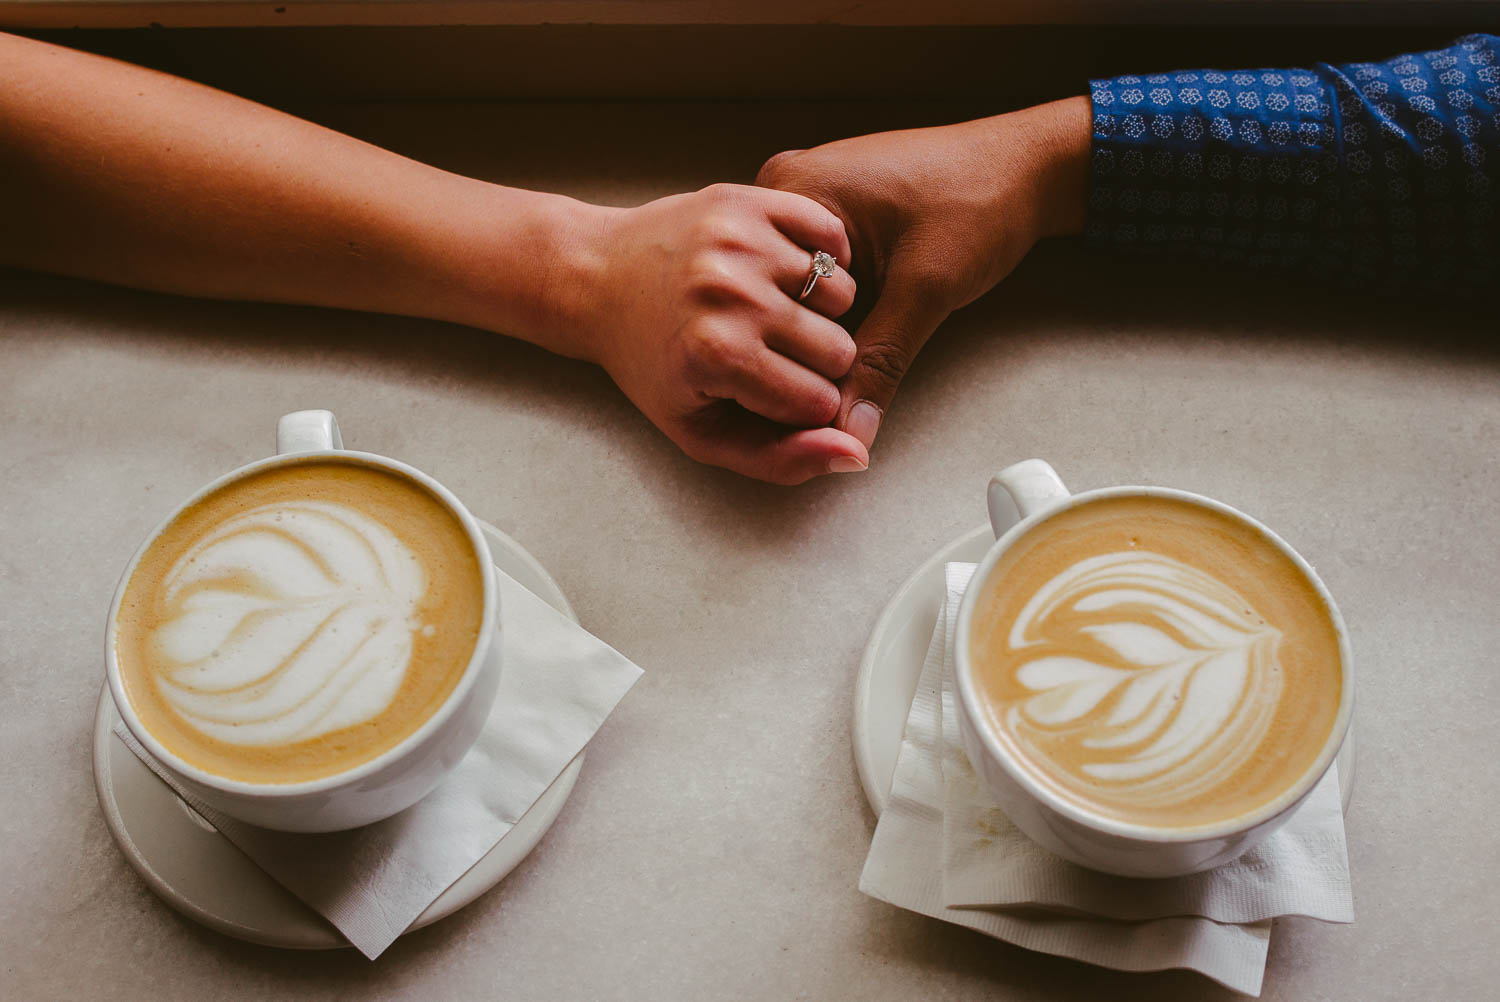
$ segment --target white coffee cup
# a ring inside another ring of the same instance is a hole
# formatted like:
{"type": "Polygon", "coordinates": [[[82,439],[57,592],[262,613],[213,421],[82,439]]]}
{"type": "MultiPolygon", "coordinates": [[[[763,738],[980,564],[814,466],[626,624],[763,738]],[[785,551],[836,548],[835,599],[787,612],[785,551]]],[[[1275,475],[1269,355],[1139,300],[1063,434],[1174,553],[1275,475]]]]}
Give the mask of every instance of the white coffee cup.
{"type": "Polygon", "coordinates": [[[109,611],[105,653],[108,683],[115,703],[130,733],[186,791],[227,815],[261,827],[291,832],[326,832],[362,826],[395,815],[427,795],[458,764],[476,740],[493,706],[500,680],[499,592],[490,552],[477,520],[451,492],[421,471],[396,460],[364,452],[344,450],[337,423],[330,411],[314,410],[283,415],[277,427],[277,455],[239,468],[213,481],[177,507],[146,539],[123,573],[109,611]],[[441,501],[462,524],[482,571],[483,607],[479,636],[465,671],[444,702],[412,734],[374,758],[342,772],[308,781],[286,784],[255,783],[221,777],[190,764],[169,750],[144,726],[126,694],[116,654],[117,621],[126,586],[144,554],[176,516],[207,495],[249,475],[316,456],[343,459],[394,472],[419,483],[441,501]]]}
{"type": "Polygon", "coordinates": [[[999,537],[978,565],[961,604],[956,627],[957,718],[963,747],[974,767],[1009,818],[1034,841],[1059,856],[1086,867],[1129,877],[1168,877],[1206,870],[1239,857],[1285,822],[1324,776],[1344,741],[1352,714],[1354,691],[1351,654],[1345,625],[1327,589],[1308,563],[1269,528],[1233,508],[1200,495],[1158,487],[1122,486],[1071,494],[1051,466],[1034,458],[1009,467],[990,480],[987,499],[992,526],[999,537]],[[1051,516],[1102,498],[1161,497],[1196,504],[1249,526],[1282,551],[1300,569],[1324,601],[1338,638],[1342,677],[1341,696],[1333,726],[1313,764],[1280,795],[1255,810],[1217,825],[1182,830],[1148,827],[1096,814],[1062,797],[1037,780],[997,736],[979,697],[970,650],[977,598],[986,579],[1010,545],[1051,516]]]}

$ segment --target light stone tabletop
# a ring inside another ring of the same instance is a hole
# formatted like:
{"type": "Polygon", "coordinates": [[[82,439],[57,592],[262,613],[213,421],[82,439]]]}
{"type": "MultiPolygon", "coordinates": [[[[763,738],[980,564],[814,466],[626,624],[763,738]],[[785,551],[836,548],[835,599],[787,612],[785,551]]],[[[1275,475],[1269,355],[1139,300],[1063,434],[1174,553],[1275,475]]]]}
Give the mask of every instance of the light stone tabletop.
{"type": "MultiPolygon", "coordinates": [[[[1494,919],[1500,900],[1500,783],[1495,720],[1500,707],[1500,329],[1492,300],[1471,315],[1426,299],[1374,302],[1164,264],[1122,263],[1059,245],[1040,250],[1002,288],[950,320],[923,354],[888,417],[868,472],[786,490],[691,463],[636,412],[600,371],[482,333],[426,322],[319,310],[190,301],[14,273],[0,276],[0,970],[0,998],[615,999],[1215,999],[1231,994],[1187,972],[1130,976],[1036,955],[864,898],[855,887],[875,822],[858,785],[849,739],[854,671],[873,622],[895,587],[936,548],[984,520],[983,484],[994,469],[1031,455],[1049,459],[1074,489],[1133,482],[1171,485],[1218,497],[1270,523],[1319,568],[1349,621],[1359,674],[1358,779],[1347,827],[1358,921],[1350,927],[1293,919],[1276,922],[1263,997],[1276,1000],[1486,998],[1500,978],[1494,919]],[[108,835],[91,783],[89,733],[101,681],[104,615],[120,569],[146,532],[185,494],[223,471],[269,453],[277,415],[310,406],[334,410],[350,446],[394,455],[434,474],[549,567],[588,627],[647,670],[596,739],[573,797],[540,848],[491,893],[369,962],[351,950],[302,954],[249,945],[200,928],[154,898],[108,835]]],[[[458,171],[624,205],[722,179],[748,179],[765,154],[861,129],[961,117],[967,109],[676,106],[359,106],[316,111],[328,123],[458,171]]]]}

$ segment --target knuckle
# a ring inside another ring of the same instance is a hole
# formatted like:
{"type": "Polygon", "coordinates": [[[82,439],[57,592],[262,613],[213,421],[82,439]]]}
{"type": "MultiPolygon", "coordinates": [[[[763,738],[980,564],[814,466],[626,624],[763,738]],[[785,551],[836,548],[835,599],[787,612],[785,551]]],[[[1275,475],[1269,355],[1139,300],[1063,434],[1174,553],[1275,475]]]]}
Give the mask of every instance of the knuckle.
{"type": "Polygon", "coordinates": [[[799,318],[800,339],[815,351],[820,364],[829,366],[836,371],[832,373],[833,378],[841,377],[853,367],[858,355],[858,347],[853,338],[839,325],[826,317],[810,318],[804,314],[799,318]]]}
{"type": "Polygon", "coordinates": [[[769,158],[761,167],[756,178],[757,185],[764,187],[778,188],[792,175],[791,166],[798,154],[793,151],[783,151],[769,158]]]}
{"type": "Polygon", "coordinates": [[[843,219],[820,200],[815,203],[818,210],[816,216],[824,236],[831,248],[837,249],[840,267],[847,267],[849,263],[849,255],[845,250],[848,245],[847,231],[843,219]]]}
{"type": "Polygon", "coordinates": [[[720,205],[729,205],[739,201],[740,186],[727,182],[717,182],[702,189],[702,193],[710,203],[720,205]]]}
{"type": "Polygon", "coordinates": [[[743,350],[738,339],[718,325],[702,322],[693,328],[689,340],[689,355],[697,370],[705,374],[719,374],[739,368],[743,360],[743,350]]]}
{"type": "Polygon", "coordinates": [[[728,214],[715,210],[700,216],[690,231],[694,244],[700,247],[706,246],[711,247],[716,246],[721,237],[729,230],[730,224],[728,214]]]}
{"type": "Polygon", "coordinates": [[[830,424],[837,416],[841,406],[841,396],[839,390],[830,383],[819,389],[811,402],[811,415],[815,427],[830,424]]]}
{"type": "Polygon", "coordinates": [[[739,276],[730,255],[717,252],[704,252],[696,256],[689,268],[687,283],[689,297],[696,306],[711,310],[719,310],[741,305],[750,297],[750,292],[739,276]]]}
{"type": "Polygon", "coordinates": [[[799,339],[816,338],[821,332],[818,328],[818,321],[805,304],[794,300],[785,295],[777,294],[773,300],[764,306],[767,322],[799,339]]]}
{"type": "Polygon", "coordinates": [[[878,386],[892,392],[900,383],[911,363],[911,353],[904,345],[888,342],[869,344],[859,353],[858,365],[865,375],[878,386]]]}
{"type": "Polygon", "coordinates": [[[724,255],[745,254],[755,251],[747,228],[741,220],[730,212],[716,212],[704,216],[697,223],[694,240],[698,246],[724,255]]]}
{"type": "Polygon", "coordinates": [[[831,285],[827,301],[828,305],[827,314],[831,319],[835,319],[847,313],[853,307],[856,297],[856,291],[851,280],[831,285]]]}
{"type": "Polygon", "coordinates": [[[837,350],[835,358],[836,365],[840,378],[849,372],[853,367],[858,354],[858,347],[852,338],[845,335],[842,340],[837,350]]]}

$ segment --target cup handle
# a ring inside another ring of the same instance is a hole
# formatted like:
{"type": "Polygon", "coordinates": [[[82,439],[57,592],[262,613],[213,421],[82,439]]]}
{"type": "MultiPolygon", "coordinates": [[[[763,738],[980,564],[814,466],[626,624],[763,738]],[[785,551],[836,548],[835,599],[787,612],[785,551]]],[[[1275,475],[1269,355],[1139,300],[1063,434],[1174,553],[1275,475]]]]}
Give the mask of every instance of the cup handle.
{"type": "Polygon", "coordinates": [[[992,477],[987,489],[987,503],[992,528],[997,538],[1018,521],[1054,505],[1071,494],[1053,468],[1041,459],[1029,459],[1008,467],[992,477]]]}
{"type": "Polygon", "coordinates": [[[304,410],[284,415],[278,420],[276,438],[278,455],[303,452],[337,450],[344,448],[339,428],[333,413],[327,410],[304,410]]]}

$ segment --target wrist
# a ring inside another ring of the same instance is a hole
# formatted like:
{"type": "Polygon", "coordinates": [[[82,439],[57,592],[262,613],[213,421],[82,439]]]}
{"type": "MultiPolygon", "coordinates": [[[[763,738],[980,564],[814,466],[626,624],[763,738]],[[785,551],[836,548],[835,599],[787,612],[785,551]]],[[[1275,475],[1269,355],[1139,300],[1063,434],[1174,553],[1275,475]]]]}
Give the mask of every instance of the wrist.
{"type": "Polygon", "coordinates": [[[619,211],[586,203],[564,196],[505,187],[458,177],[465,190],[450,201],[452,212],[442,226],[445,251],[438,264],[453,292],[442,318],[521,339],[558,354],[588,361],[599,361],[591,312],[603,267],[603,229],[609,214],[619,211]]]}
{"type": "Polygon", "coordinates": [[[1092,110],[1089,98],[1080,96],[1033,107],[1017,114],[1026,116],[1025,127],[1030,138],[1030,159],[1033,165],[1034,202],[1036,209],[1035,230],[1037,239],[1081,233],[1086,216],[1092,136],[1092,110]]]}

